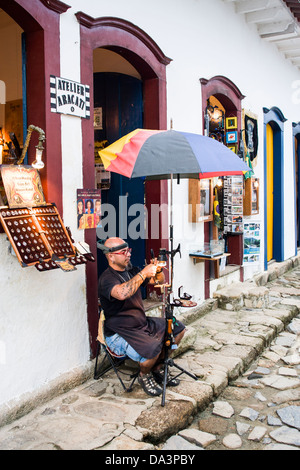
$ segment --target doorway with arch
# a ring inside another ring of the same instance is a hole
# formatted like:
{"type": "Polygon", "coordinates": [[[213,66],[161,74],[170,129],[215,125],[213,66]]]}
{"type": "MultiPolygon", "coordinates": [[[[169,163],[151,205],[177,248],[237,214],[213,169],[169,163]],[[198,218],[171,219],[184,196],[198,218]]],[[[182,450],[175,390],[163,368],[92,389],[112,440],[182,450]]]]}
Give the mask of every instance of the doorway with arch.
{"type": "MultiPolygon", "coordinates": [[[[166,129],[167,125],[166,92],[166,67],[172,60],[165,56],[159,47],[148,34],[128,21],[117,18],[92,18],[80,12],[76,16],[80,24],[81,50],[81,82],[90,85],[91,92],[91,102],[98,106],[99,93],[101,88],[100,82],[105,83],[108,88],[114,88],[113,94],[107,93],[101,98],[107,113],[104,121],[106,128],[105,140],[115,139],[128,131],[131,127],[141,123],[144,128],[155,129],[166,129]],[[95,70],[97,53],[106,54],[105,70],[95,70]],[[128,111],[134,108],[136,112],[134,118],[127,121],[128,111]],[[109,115],[115,117],[114,124],[108,120],[109,115]],[[114,103],[109,104],[110,98],[114,103]]],[[[86,121],[82,121],[83,177],[83,184],[86,188],[95,186],[95,172],[94,149],[91,149],[91,143],[95,141],[93,123],[86,121]]],[[[97,309],[97,294],[98,272],[97,266],[90,263],[87,267],[87,286],[88,318],[91,338],[95,338],[98,320],[95,316],[97,309]]],[[[140,201],[144,200],[146,208],[150,208],[152,204],[165,205],[168,200],[167,181],[154,181],[145,183],[139,182],[140,187],[138,197],[140,201]]],[[[168,248],[168,239],[163,239],[162,222],[160,220],[160,231],[156,239],[149,238],[139,243],[139,259],[149,260],[151,248],[156,253],[163,247],[168,248]]],[[[115,191],[105,197],[109,198],[117,206],[116,199],[127,194],[133,193],[133,186],[116,175],[113,180],[115,191]]],[[[94,231],[90,230],[85,233],[85,241],[95,250],[96,240],[94,231]]],[[[151,234],[151,219],[147,218],[148,234],[151,234]]],[[[96,348],[93,342],[92,349],[96,348]]]]}
{"type": "MultiPolygon", "coordinates": [[[[226,127],[225,122],[226,118],[231,118],[235,122],[234,126],[236,138],[234,151],[238,153],[238,142],[242,125],[242,101],[244,96],[235,84],[229,78],[222,76],[215,76],[208,80],[204,78],[200,79],[202,94],[203,133],[220,141],[225,145],[229,143],[226,140],[226,127]]],[[[231,253],[228,263],[234,266],[233,269],[240,269],[240,280],[243,281],[243,272],[242,268],[243,260],[243,240],[242,233],[233,234],[226,234],[227,251],[231,253]]],[[[204,240],[207,244],[212,240],[218,240],[221,231],[215,226],[214,222],[204,222],[204,240]]],[[[212,270],[211,263],[205,263],[205,298],[210,298],[210,280],[215,278],[215,274],[212,270]]]]}

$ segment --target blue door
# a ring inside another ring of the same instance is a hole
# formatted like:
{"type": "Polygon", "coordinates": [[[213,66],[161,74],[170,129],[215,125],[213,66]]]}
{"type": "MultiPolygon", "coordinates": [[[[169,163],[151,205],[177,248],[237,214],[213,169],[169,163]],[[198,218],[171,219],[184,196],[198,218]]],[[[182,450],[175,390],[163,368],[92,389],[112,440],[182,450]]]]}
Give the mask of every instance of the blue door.
{"type": "MultiPolygon", "coordinates": [[[[143,104],[142,81],[130,76],[114,73],[94,73],[94,107],[102,107],[103,123],[103,130],[95,130],[95,141],[107,140],[109,144],[115,141],[135,129],[143,127],[143,104]]],[[[116,232],[115,236],[119,236],[127,241],[132,250],[132,264],[143,268],[145,260],[145,238],[143,220],[143,215],[135,210],[144,207],[144,182],[142,178],[130,179],[111,172],[111,185],[109,190],[102,190],[102,202],[112,204],[116,210],[116,232]]],[[[98,254],[98,270],[99,276],[106,266],[101,255],[98,254]]]]}
{"type": "Polygon", "coordinates": [[[297,134],[295,140],[295,175],[296,197],[296,252],[297,254],[297,249],[300,245],[300,199],[299,201],[300,195],[300,141],[300,134],[297,134]]]}

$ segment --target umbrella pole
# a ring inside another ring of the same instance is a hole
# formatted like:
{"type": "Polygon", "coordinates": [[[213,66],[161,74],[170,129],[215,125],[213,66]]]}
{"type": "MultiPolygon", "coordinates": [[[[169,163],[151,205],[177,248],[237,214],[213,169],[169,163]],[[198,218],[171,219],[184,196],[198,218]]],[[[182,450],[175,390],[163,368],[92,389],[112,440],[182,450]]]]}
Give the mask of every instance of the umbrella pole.
{"type": "Polygon", "coordinates": [[[173,270],[174,266],[173,259],[174,261],[173,246],[173,173],[171,173],[170,178],[171,185],[170,192],[170,224],[169,231],[170,243],[171,263],[171,277],[170,281],[171,285],[170,290],[172,293],[173,287],[173,280],[174,274],[173,270]]]}
{"type": "Polygon", "coordinates": [[[173,290],[174,270],[174,258],[177,253],[179,253],[181,258],[180,243],[174,251],[173,225],[173,173],[171,173],[170,176],[171,187],[170,188],[170,222],[169,229],[170,251],[169,249],[168,253],[170,256],[170,286],[169,291],[171,294],[173,290]]]}

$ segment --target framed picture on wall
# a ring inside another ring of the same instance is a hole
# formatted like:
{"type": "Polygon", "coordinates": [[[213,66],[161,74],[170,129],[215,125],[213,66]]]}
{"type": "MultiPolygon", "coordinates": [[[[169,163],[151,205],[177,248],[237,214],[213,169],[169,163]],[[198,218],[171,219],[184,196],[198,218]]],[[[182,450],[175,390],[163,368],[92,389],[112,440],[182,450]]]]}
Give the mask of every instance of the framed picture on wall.
{"type": "Polygon", "coordinates": [[[257,163],[258,143],[258,115],[251,112],[243,109],[242,112],[242,128],[246,130],[243,133],[244,148],[248,151],[250,158],[251,163],[252,161],[252,167],[255,167],[257,163]]]}
{"type": "Polygon", "coordinates": [[[235,153],[237,152],[237,147],[235,146],[228,146],[229,149],[235,153]]]}
{"type": "Polygon", "coordinates": [[[227,118],[226,119],[226,128],[227,130],[232,129],[237,129],[237,117],[229,117],[227,118]]]}
{"type": "Polygon", "coordinates": [[[226,132],[226,143],[228,144],[233,143],[237,143],[238,139],[237,131],[229,131],[231,132],[226,132]]]}
{"type": "Polygon", "coordinates": [[[213,201],[212,192],[212,183],[211,179],[201,179],[200,182],[200,219],[204,221],[212,220],[212,205],[213,201]]]}
{"type": "Polygon", "coordinates": [[[213,187],[211,179],[203,179],[199,180],[193,179],[189,179],[189,222],[195,223],[202,222],[208,222],[213,220],[213,187]]]}

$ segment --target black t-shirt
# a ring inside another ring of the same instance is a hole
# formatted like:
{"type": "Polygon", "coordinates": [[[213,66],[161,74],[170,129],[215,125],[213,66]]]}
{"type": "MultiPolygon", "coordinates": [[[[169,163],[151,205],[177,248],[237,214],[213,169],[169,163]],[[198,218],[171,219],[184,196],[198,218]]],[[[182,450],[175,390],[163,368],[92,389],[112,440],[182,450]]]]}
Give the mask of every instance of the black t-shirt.
{"type": "MultiPolygon", "coordinates": [[[[135,268],[128,271],[117,271],[109,266],[100,277],[98,295],[99,293],[100,302],[105,314],[105,336],[111,336],[116,333],[122,337],[140,354],[146,358],[152,358],[159,354],[162,349],[165,335],[166,321],[164,318],[159,318],[147,317],[145,313],[140,289],[130,298],[123,301],[111,297],[111,290],[117,284],[123,284],[132,278],[139,271],[135,268]]],[[[184,329],[184,325],[177,321],[174,327],[174,337],[184,329]]]]}

